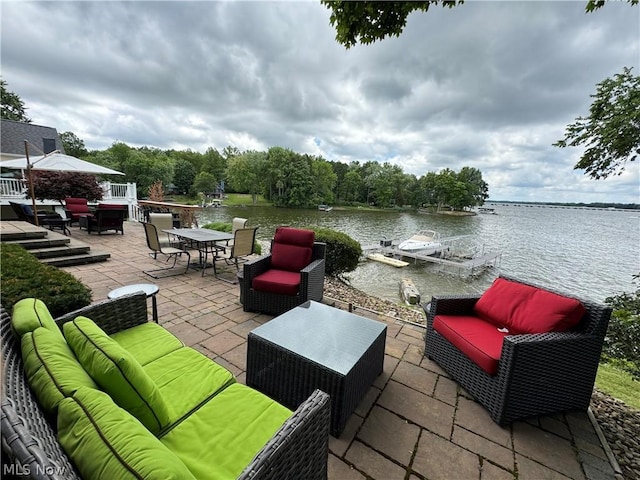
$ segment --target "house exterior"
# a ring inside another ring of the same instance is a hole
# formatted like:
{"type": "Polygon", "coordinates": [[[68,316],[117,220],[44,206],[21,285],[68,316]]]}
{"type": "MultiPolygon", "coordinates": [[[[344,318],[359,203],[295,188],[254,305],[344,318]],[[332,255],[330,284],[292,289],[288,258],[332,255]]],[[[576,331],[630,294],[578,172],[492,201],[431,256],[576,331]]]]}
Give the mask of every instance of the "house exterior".
{"type": "Polygon", "coordinates": [[[7,160],[25,157],[25,139],[29,144],[29,155],[37,156],[58,150],[64,153],[64,149],[58,133],[55,128],[2,119],[0,127],[0,160],[7,160]]]}

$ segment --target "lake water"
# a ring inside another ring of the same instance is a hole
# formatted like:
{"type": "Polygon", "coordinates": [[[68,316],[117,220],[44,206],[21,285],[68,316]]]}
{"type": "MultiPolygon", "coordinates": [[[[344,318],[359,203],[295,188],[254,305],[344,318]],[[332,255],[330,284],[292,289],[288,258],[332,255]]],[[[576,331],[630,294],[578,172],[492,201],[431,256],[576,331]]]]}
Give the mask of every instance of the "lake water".
{"type": "Polygon", "coordinates": [[[335,210],[328,212],[260,207],[226,207],[205,209],[199,215],[200,224],[215,221],[231,222],[235,216],[248,218],[250,226],[258,226],[257,239],[267,244],[278,225],[288,225],[298,227],[319,226],[343,232],[365,245],[378,244],[381,239],[405,239],[421,229],[437,230],[443,237],[469,235],[488,250],[502,252],[499,265],[473,276],[443,272],[441,267],[435,265],[413,264],[399,269],[372,261],[364,261],[348,276],[353,286],[372,295],[399,302],[399,282],[401,278],[411,278],[425,301],[435,294],[475,293],[484,291],[500,272],[598,301],[614,294],[637,289],[631,277],[640,272],[640,211],[605,210],[505,204],[490,204],[497,214],[462,217],[423,214],[416,212],[395,212],[335,210]]]}

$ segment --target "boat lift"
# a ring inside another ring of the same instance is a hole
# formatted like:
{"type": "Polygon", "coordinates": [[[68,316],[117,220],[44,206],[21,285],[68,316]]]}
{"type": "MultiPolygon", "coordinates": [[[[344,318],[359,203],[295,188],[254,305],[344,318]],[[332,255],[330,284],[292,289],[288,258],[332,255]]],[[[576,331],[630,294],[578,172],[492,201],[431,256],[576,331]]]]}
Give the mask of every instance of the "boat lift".
{"type": "Polygon", "coordinates": [[[496,267],[500,265],[502,252],[487,252],[483,244],[480,253],[474,252],[463,252],[460,248],[456,248],[456,244],[469,239],[469,235],[441,238],[440,241],[444,247],[441,252],[431,255],[427,255],[418,251],[412,252],[398,249],[399,241],[383,238],[378,245],[374,244],[362,246],[364,257],[385,263],[380,257],[399,260],[404,259],[412,259],[416,265],[421,262],[437,264],[445,268],[457,269],[460,275],[464,270],[470,275],[489,267],[496,267]]]}

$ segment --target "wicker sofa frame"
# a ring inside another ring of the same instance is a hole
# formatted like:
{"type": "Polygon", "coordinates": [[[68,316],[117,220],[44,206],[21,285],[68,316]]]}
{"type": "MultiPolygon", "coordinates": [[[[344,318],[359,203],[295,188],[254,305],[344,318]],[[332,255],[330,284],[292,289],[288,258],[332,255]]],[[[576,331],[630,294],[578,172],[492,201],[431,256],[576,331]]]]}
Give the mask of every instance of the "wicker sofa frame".
{"type": "MultiPolygon", "coordinates": [[[[2,340],[4,379],[2,403],[1,427],[3,472],[35,479],[71,480],[80,478],[79,474],[57,440],[54,419],[48,417],[41,409],[25,378],[19,342],[11,330],[10,316],[4,307],[0,307],[0,329],[2,340]]],[[[256,456],[240,475],[239,479],[327,479],[328,441],[330,417],[329,396],[325,393],[317,390],[298,407],[293,414],[256,456]]],[[[59,326],[79,315],[84,315],[92,319],[109,334],[144,323],[148,321],[146,295],[139,293],[112,300],[104,301],[81,309],[56,319],[59,326]]]]}
{"type": "MultiPolygon", "coordinates": [[[[493,376],[488,374],[433,329],[435,315],[473,315],[473,307],[480,296],[461,296],[433,296],[429,307],[424,306],[427,316],[427,329],[425,341],[425,356],[435,361],[456,381],[487,409],[492,419],[499,425],[505,425],[519,419],[571,410],[586,410],[589,405],[604,339],[611,313],[611,307],[580,299],[587,312],[577,327],[570,332],[517,335],[505,336],[497,374],[493,376]]],[[[540,288],[572,298],[578,297],[501,275],[505,279],[540,288]]]]}
{"type": "Polygon", "coordinates": [[[298,295],[288,295],[257,291],[252,288],[253,278],[265,272],[270,268],[271,260],[271,255],[266,255],[245,263],[243,273],[240,277],[241,300],[244,311],[253,311],[278,315],[294,308],[309,300],[319,301],[323,298],[326,244],[321,242],[314,242],[311,263],[301,271],[301,283],[298,295]]]}

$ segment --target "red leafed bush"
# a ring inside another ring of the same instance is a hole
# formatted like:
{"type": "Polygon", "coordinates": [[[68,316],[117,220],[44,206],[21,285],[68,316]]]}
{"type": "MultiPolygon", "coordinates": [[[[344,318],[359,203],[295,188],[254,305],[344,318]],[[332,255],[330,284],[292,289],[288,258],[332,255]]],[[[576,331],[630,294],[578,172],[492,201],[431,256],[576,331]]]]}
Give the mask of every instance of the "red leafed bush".
{"type": "Polygon", "coordinates": [[[32,176],[34,187],[34,194],[37,199],[42,200],[57,200],[61,202],[68,197],[85,198],[89,201],[101,200],[103,197],[103,191],[98,182],[95,175],[83,173],[67,172],[56,172],[32,171],[32,176]]]}

